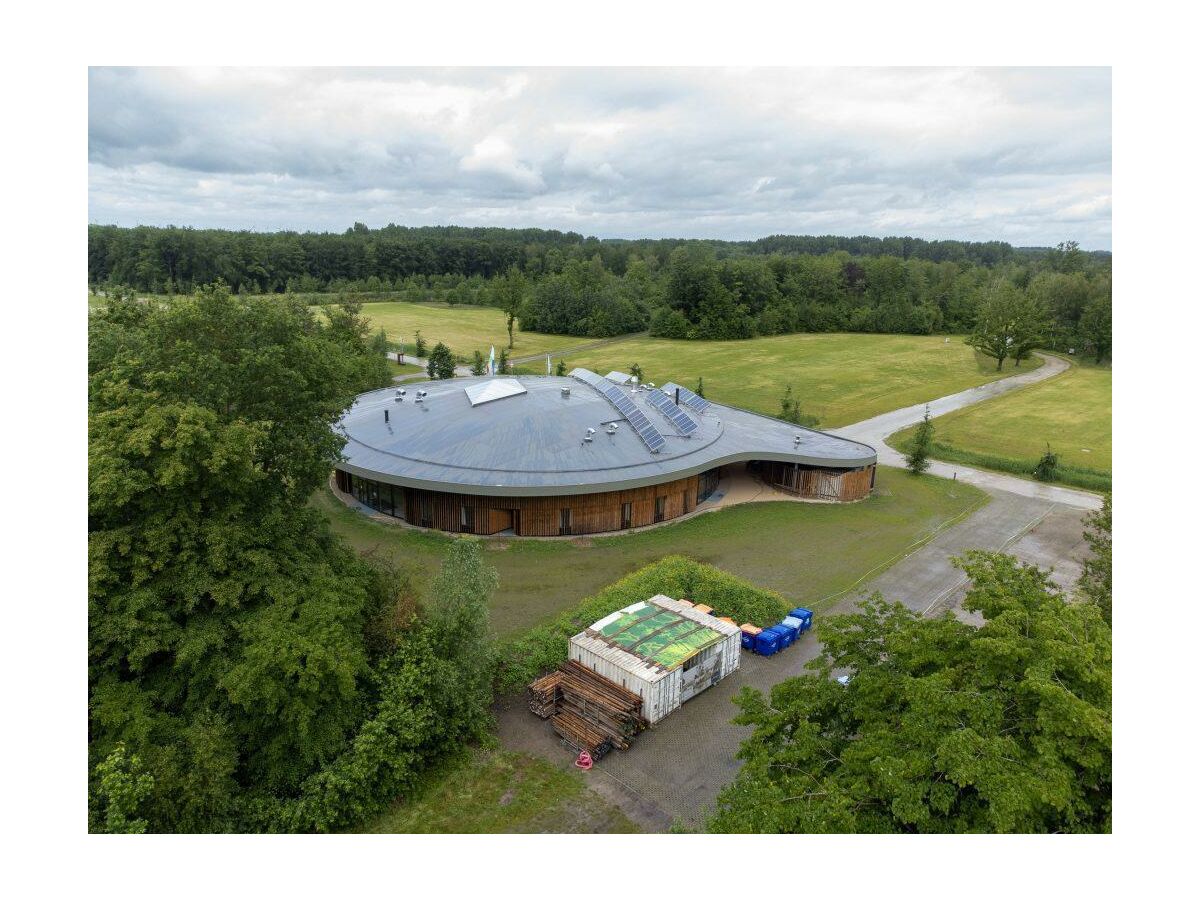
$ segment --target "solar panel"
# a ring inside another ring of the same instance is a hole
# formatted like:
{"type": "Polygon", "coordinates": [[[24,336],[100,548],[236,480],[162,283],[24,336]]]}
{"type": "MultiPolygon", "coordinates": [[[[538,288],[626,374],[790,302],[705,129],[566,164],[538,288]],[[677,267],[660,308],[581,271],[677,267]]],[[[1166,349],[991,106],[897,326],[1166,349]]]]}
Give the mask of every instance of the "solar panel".
{"type": "Polygon", "coordinates": [[[648,396],[648,401],[665,416],[666,416],[681,434],[688,435],[697,430],[698,424],[690,415],[674,403],[669,396],[659,389],[655,388],[648,396]]]}
{"type": "Polygon", "coordinates": [[[681,401],[685,404],[698,412],[702,413],[710,407],[711,403],[688,389],[670,382],[663,386],[663,390],[670,394],[678,391],[678,395],[681,401]]]}
{"type": "Polygon", "coordinates": [[[600,393],[620,412],[622,416],[631,426],[651,452],[658,452],[666,443],[665,439],[653,424],[620,387],[591,371],[583,368],[577,368],[571,371],[571,376],[590,385],[600,393]]]}

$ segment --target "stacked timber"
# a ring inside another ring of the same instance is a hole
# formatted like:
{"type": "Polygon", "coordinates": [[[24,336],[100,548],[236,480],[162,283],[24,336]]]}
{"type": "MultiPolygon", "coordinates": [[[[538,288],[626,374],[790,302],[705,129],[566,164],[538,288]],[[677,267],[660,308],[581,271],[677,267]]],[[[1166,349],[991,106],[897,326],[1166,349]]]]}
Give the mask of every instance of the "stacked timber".
{"type": "Polygon", "coordinates": [[[530,686],[529,708],[537,715],[550,720],[555,732],[569,745],[578,750],[587,750],[595,759],[614,748],[628,750],[633,738],[648,724],[641,714],[642,697],[612,682],[574,661],[567,661],[557,671],[536,680],[530,686]]]}
{"type": "Polygon", "coordinates": [[[528,705],[532,712],[542,718],[548,718],[556,714],[561,695],[560,687],[562,676],[560,672],[556,671],[534,681],[529,687],[530,695],[528,705]]]}

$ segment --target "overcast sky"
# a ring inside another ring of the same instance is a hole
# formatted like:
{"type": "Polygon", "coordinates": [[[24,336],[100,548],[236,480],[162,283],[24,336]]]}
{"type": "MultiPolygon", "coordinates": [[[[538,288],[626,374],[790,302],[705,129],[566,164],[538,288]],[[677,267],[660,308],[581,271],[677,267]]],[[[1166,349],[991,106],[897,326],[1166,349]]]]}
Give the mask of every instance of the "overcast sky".
{"type": "Polygon", "coordinates": [[[675,236],[744,239],[776,234],[905,235],[1047,245],[1074,238],[1088,249],[1111,249],[1111,78],[1109,69],[811,69],[723,70],[695,69],[213,70],[96,68],[89,72],[89,220],[98,223],[341,231],[357,220],[376,226],[450,224],[556,228],[605,237],[675,236]]]}

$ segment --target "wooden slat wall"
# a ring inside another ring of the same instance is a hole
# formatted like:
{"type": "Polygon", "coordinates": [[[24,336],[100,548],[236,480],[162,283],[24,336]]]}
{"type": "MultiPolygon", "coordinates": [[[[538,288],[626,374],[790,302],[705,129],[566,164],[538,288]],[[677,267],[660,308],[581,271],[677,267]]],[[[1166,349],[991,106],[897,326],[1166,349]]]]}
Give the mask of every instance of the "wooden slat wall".
{"type": "MultiPolygon", "coordinates": [[[[521,536],[559,536],[562,508],[571,509],[571,535],[581,535],[622,530],[622,508],[625,503],[632,505],[630,527],[646,526],[655,522],[655,499],[665,497],[664,522],[694,510],[701,477],[697,475],[663,484],[622,491],[555,497],[504,497],[467,495],[396,487],[396,516],[412,523],[451,532],[463,532],[463,505],[474,509],[472,534],[490,535],[512,528],[515,510],[521,536]]],[[[840,501],[857,500],[869,495],[874,466],[855,471],[795,467],[784,463],[764,463],[768,482],[804,497],[840,501]]],[[[336,478],[340,489],[349,490],[349,480],[339,471],[336,478]]]]}
{"type": "Polygon", "coordinates": [[[799,467],[789,463],[769,462],[766,466],[766,480],[774,486],[807,498],[846,502],[862,499],[870,493],[874,466],[869,466],[859,470],[843,470],[799,467]]]}
{"type": "MultiPolygon", "coordinates": [[[[519,522],[519,534],[525,536],[556,536],[560,534],[561,512],[565,507],[571,510],[571,534],[579,535],[622,530],[623,504],[631,504],[630,528],[654,523],[656,498],[665,497],[663,522],[694,510],[699,482],[699,475],[675,481],[631,490],[556,497],[503,497],[466,495],[397,487],[397,516],[415,524],[453,532],[463,532],[463,506],[474,509],[472,533],[482,535],[494,534],[512,527],[514,510],[519,522]]],[[[339,472],[336,480],[343,491],[349,488],[349,483],[339,472]]]]}

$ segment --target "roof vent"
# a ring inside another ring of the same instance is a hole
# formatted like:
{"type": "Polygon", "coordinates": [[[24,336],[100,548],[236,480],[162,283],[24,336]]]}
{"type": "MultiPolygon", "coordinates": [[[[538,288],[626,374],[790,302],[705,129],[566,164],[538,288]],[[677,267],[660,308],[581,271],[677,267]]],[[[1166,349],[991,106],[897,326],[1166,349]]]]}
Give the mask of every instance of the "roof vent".
{"type": "Polygon", "coordinates": [[[569,398],[571,394],[571,390],[570,387],[561,387],[561,396],[564,398],[569,398]]]}

